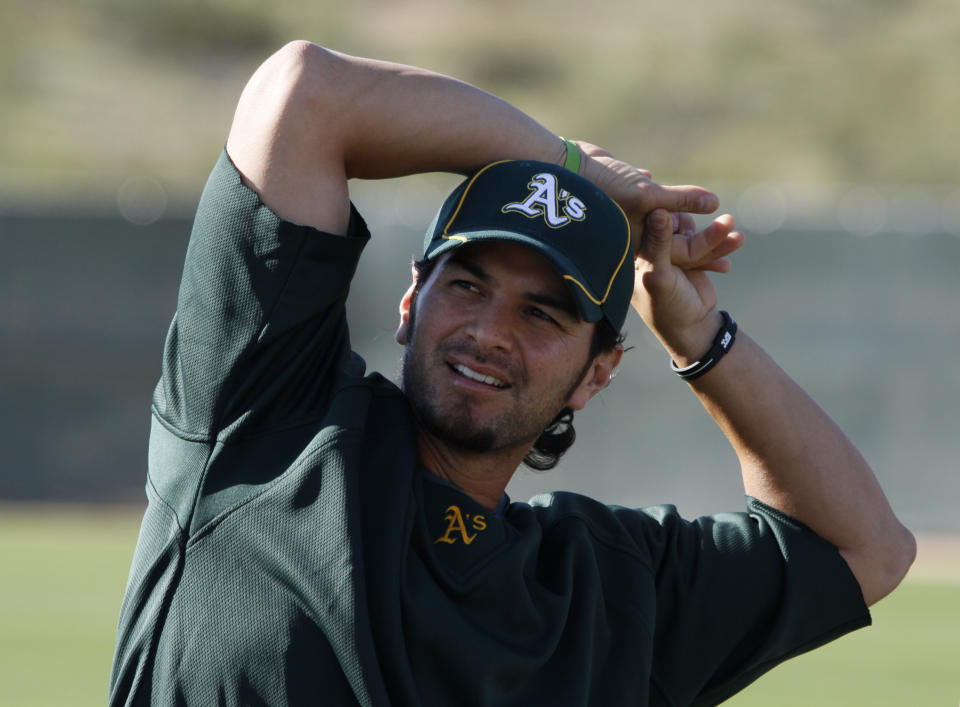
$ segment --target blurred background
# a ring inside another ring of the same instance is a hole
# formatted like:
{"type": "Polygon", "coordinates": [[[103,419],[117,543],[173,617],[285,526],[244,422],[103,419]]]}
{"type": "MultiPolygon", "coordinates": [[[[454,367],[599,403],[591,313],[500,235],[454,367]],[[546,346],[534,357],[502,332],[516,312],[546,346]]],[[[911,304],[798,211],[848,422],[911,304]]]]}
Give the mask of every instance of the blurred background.
{"type": "MultiPolygon", "coordinates": [[[[896,614],[888,624],[890,650],[902,654],[911,635],[934,655],[906,668],[902,660],[859,665],[863,645],[829,656],[797,677],[807,704],[825,669],[867,673],[877,695],[835,704],[957,704],[960,681],[943,677],[960,662],[960,643],[946,618],[960,619],[958,424],[960,325],[960,141],[956,137],[960,98],[960,12],[947,0],[814,2],[716,0],[709,3],[603,2],[433,2],[189,0],[0,0],[0,704],[101,704],[104,700],[114,626],[143,504],[150,397],[159,372],[161,346],[173,311],[191,217],[208,171],[220,152],[244,81],[264,58],[289,39],[304,38],[345,52],[415,64],[457,76],[510,100],[559,134],[591,140],[669,183],[698,183],[716,190],[749,238],[730,275],[715,278],[723,305],[838,421],[872,464],[900,518],[921,535],[921,554],[913,577],[911,608],[947,607],[949,614],[896,614]],[[45,663],[70,680],[40,679],[33,671],[45,663]],[[918,700],[920,685],[940,691],[918,700]]],[[[557,471],[519,473],[508,491],[515,500],[562,488],[631,507],[674,502],[685,515],[743,508],[735,457],[689,391],[669,373],[665,355],[634,315],[627,323],[629,351],[614,384],[577,418],[578,441],[557,471]]],[[[354,345],[372,368],[393,375],[400,350],[393,342],[397,305],[429,219],[456,177],[431,176],[353,185],[352,196],[374,230],[349,301],[354,345]]],[[[772,682],[777,702],[757,693],[756,704],[787,704],[789,689],[772,682]]]]}

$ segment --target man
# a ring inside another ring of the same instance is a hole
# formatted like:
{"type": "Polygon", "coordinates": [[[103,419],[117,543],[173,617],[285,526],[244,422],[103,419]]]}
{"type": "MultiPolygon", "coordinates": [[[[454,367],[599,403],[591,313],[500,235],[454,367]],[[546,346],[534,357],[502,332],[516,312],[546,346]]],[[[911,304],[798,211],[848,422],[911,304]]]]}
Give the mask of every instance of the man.
{"type": "Polygon", "coordinates": [[[146,512],[122,611],[111,685],[111,704],[715,705],[782,660],[870,622],[866,607],[896,587],[913,559],[914,539],[895,518],[868,466],[840,431],[724,312],[704,271],[725,271],[742,238],[726,215],[694,234],[688,212],[712,213],[717,199],[698,187],[665,187],[594,146],[564,141],[504,102],[455,80],[406,67],[343,56],[301,41],[285,46],[255,73],[240,100],[227,145],[200,202],[153,408],[146,512]],[[741,462],[749,512],[684,521],[670,505],[637,512],[562,493],[509,504],[503,489],[523,458],[548,468],[569,444],[571,414],[608,384],[622,352],[618,337],[630,300],[729,439],[741,462]],[[343,303],[367,233],[348,196],[347,179],[391,177],[443,169],[470,175],[440,210],[401,306],[397,340],[405,346],[402,390],[373,373],[350,350],[343,303]]]}

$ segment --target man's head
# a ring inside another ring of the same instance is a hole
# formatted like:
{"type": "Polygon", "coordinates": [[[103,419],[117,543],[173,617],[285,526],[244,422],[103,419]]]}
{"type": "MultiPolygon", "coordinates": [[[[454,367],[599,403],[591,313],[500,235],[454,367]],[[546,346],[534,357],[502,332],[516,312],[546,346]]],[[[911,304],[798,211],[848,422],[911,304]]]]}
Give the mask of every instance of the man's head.
{"type": "Polygon", "coordinates": [[[467,244],[492,240],[514,242],[528,247],[548,258],[567,286],[585,322],[605,320],[617,332],[621,331],[628,310],[634,282],[629,222],[619,206],[591,182],[560,166],[532,161],[504,161],[488,165],[460,184],[445,201],[426,233],[424,244],[424,260],[434,260],[444,253],[467,244]]]}
{"type": "Polygon", "coordinates": [[[397,339],[405,345],[403,384],[416,413],[428,431],[461,448],[481,452],[516,445],[532,450],[524,461],[535,468],[551,468],[573,441],[572,412],[605,386],[620,356],[619,331],[625,318],[633,285],[629,228],[622,210],[589,182],[557,166],[533,162],[503,162],[488,166],[459,186],[445,202],[426,235],[424,259],[415,264],[414,282],[401,304],[401,325],[397,339]]]}

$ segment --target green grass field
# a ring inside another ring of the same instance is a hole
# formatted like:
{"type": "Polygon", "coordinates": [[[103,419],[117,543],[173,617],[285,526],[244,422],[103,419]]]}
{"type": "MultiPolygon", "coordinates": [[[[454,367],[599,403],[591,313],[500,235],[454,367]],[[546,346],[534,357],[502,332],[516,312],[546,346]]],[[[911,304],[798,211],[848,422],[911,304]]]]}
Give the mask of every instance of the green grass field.
{"type": "MultiPolygon", "coordinates": [[[[80,707],[105,704],[115,625],[139,522],[137,510],[6,505],[0,505],[0,691],[0,705],[80,707]]],[[[952,550],[927,563],[893,595],[874,607],[874,626],[778,668],[727,703],[738,707],[810,705],[827,706],[955,707],[960,701],[960,584],[957,580],[956,556],[952,550]]]]}

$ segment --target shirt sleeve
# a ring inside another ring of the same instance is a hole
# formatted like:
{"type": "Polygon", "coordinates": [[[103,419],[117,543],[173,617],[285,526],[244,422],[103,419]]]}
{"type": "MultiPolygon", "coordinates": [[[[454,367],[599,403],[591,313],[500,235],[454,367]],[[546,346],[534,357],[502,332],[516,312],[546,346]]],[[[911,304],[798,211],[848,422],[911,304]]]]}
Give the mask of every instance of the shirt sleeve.
{"type": "Polygon", "coordinates": [[[657,604],[651,688],[668,705],[712,705],[720,703],[781,662],[871,623],[858,583],[837,549],[799,522],[752,498],[747,498],[747,513],[720,514],[686,522],[671,505],[644,511],[655,523],[643,523],[639,539],[647,545],[655,573],[657,604]]]}
{"type": "Polygon", "coordinates": [[[170,327],[164,351],[162,377],[154,396],[154,413],[183,436],[208,440],[229,426],[270,427],[315,414],[326,399],[335,370],[349,359],[350,349],[345,319],[345,302],[361,251],[370,236],[364,221],[352,206],[348,235],[335,235],[283,221],[260,201],[256,193],[243,184],[240,176],[224,150],[209,178],[199,204],[186,257],[175,316],[170,327]]]}

